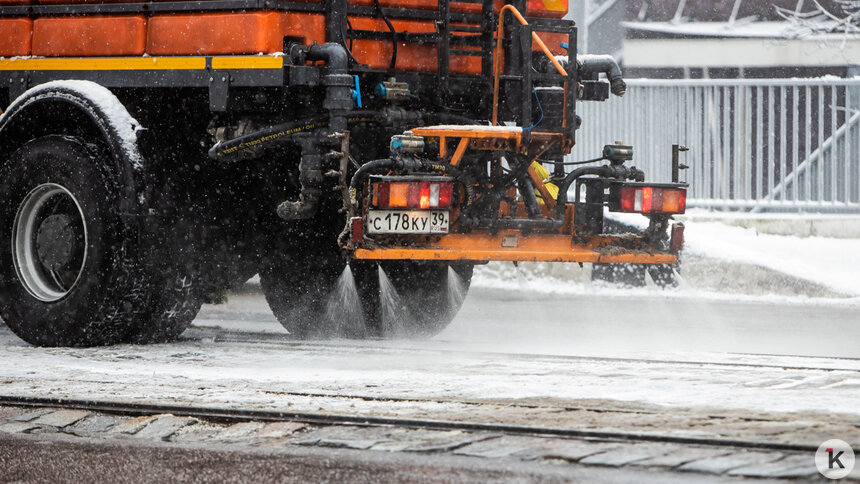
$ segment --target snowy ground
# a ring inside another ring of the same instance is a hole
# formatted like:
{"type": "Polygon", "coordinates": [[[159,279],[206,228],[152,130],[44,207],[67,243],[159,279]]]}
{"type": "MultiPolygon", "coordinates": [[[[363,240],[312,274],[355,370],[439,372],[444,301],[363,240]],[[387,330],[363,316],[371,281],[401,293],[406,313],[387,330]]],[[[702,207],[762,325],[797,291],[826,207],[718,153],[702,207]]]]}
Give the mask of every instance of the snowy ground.
{"type": "MultiPolygon", "coordinates": [[[[661,295],[665,297],[683,297],[752,300],[769,299],[776,303],[806,301],[824,298],[827,303],[837,303],[831,299],[846,298],[852,300],[841,303],[860,304],[860,238],[806,236],[806,226],[794,226],[802,219],[809,223],[828,223],[829,231],[844,236],[860,233],[860,217],[812,216],[788,218],[784,215],[754,216],[737,214],[726,216],[723,224],[711,212],[693,211],[685,217],[685,247],[682,264],[680,289],[669,292],[622,289],[617,294],[661,295]],[[785,232],[795,231],[804,235],[775,235],[762,230],[785,232]]],[[[507,264],[493,264],[479,270],[476,284],[489,287],[526,288],[542,292],[587,293],[592,290],[588,269],[580,270],[574,265],[544,264],[524,264],[524,270],[518,270],[507,264]]],[[[607,214],[610,218],[630,226],[646,228],[647,218],[634,214],[607,214]]]]}
{"type": "MultiPolygon", "coordinates": [[[[683,306],[683,315],[706,311],[713,315],[697,320],[664,318],[674,305],[650,305],[644,298],[627,304],[618,297],[571,296],[556,302],[533,293],[519,296],[480,289],[471,295],[456,323],[432,341],[288,343],[258,293],[236,294],[228,306],[207,307],[183,341],[167,345],[74,349],[37,349],[25,345],[3,330],[0,337],[0,392],[7,395],[273,409],[294,412],[420,418],[597,430],[761,440],[816,445],[826,434],[850,441],[860,440],[860,431],[854,424],[860,412],[856,403],[860,378],[860,360],[830,357],[753,355],[731,349],[749,350],[785,325],[807,343],[813,356],[828,340],[811,314],[820,311],[846,329],[854,308],[821,306],[812,312],[766,302],[746,304],[734,314],[723,301],[683,306]],[[636,311],[653,313],[651,319],[629,319],[636,311]]],[[[793,354],[792,338],[778,337],[767,346],[771,353],[793,354]]],[[[860,330],[845,329],[846,340],[858,341],[860,330]]]]}
{"type": "Polygon", "coordinates": [[[478,270],[473,290],[453,325],[431,341],[341,341],[313,344],[290,343],[253,283],[223,306],[206,306],[184,340],[173,344],[82,349],[44,349],[29,347],[2,328],[0,336],[0,394],[278,409],[299,412],[463,420],[584,429],[618,430],[817,444],[826,437],[859,442],[857,396],[860,392],[860,322],[859,240],[762,235],[753,230],[705,222],[689,223],[685,281],[678,290],[610,288],[589,282],[588,271],[572,266],[537,277],[543,266],[489,265],[478,270]],[[714,282],[714,277],[741,282],[728,288],[714,282]]]}

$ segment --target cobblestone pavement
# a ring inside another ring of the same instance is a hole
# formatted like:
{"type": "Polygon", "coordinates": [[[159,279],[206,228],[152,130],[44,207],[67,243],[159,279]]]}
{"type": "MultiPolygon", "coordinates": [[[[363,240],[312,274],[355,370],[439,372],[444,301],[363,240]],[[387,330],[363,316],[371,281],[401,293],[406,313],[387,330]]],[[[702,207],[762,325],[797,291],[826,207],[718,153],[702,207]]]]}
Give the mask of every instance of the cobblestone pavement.
{"type": "MultiPolygon", "coordinates": [[[[69,409],[10,407],[0,407],[0,434],[61,435],[73,438],[108,440],[115,439],[173,446],[203,446],[259,452],[285,452],[297,446],[321,448],[351,449],[369,452],[408,453],[447,456],[458,456],[503,462],[523,462],[572,467],[594,466],[646,471],[655,470],[685,473],[692,480],[709,476],[755,480],[762,479],[807,480],[824,479],[817,473],[812,452],[756,450],[739,447],[694,445],[669,443],[574,439],[554,437],[511,435],[489,431],[434,430],[388,426],[340,425],[322,426],[290,421],[242,421],[225,423],[178,415],[163,414],[132,417],[69,409]]],[[[860,473],[856,468],[849,481],[860,482],[860,473]]]]}

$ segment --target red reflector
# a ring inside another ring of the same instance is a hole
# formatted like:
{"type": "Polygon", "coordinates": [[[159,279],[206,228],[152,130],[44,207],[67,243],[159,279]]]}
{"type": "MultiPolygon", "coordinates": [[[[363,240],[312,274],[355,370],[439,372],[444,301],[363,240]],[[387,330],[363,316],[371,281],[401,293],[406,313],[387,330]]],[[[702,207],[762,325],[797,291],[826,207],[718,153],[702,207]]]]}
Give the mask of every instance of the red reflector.
{"type": "Polygon", "coordinates": [[[684,226],[682,223],[672,224],[670,244],[670,249],[674,251],[678,251],[682,250],[684,243],[684,226]]]}
{"type": "Polygon", "coordinates": [[[351,239],[352,243],[357,245],[363,243],[364,228],[363,223],[363,219],[360,217],[355,217],[351,219],[351,239]]]}
{"type": "Polygon", "coordinates": [[[624,187],[621,190],[620,211],[625,212],[634,212],[634,207],[636,195],[636,189],[632,187],[624,187]]]}
{"type": "Polygon", "coordinates": [[[440,183],[438,208],[450,208],[452,204],[453,187],[453,183],[440,183]]]}

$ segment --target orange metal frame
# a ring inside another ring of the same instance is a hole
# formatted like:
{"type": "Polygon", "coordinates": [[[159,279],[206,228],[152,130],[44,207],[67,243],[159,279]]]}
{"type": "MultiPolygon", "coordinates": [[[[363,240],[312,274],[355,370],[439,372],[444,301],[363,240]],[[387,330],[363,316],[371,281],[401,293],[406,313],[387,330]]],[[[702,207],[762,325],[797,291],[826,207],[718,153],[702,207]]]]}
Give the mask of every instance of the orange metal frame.
{"type": "Polygon", "coordinates": [[[678,258],[677,254],[618,248],[612,244],[616,239],[604,236],[593,236],[582,242],[567,234],[531,234],[525,235],[516,230],[504,230],[494,234],[488,232],[478,231],[467,234],[450,234],[438,237],[432,236],[433,241],[427,246],[403,246],[387,248],[358,249],[352,254],[355,259],[388,260],[487,261],[554,262],[674,264],[678,258]]]}
{"type": "MultiPolygon", "coordinates": [[[[524,233],[518,230],[503,230],[493,233],[486,231],[473,231],[467,234],[448,234],[436,236],[394,236],[390,247],[358,248],[351,255],[356,259],[385,260],[491,261],[536,261],[553,262],[673,264],[677,262],[677,254],[649,250],[645,248],[633,249],[636,243],[623,243],[615,236],[575,236],[571,234],[572,210],[568,210],[566,221],[562,228],[554,233],[524,233]]],[[[412,134],[428,138],[439,138],[440,160],[458,166],[467,149],[519,151],[522,146],[522,131],[519,127],[496,126],[432,126],[413,128],[412,134]],[[448,139],[458,140],[457,147],[448,159],[448,139]]],[[[533,133],[531,144],[537,143],[538,150],[528,158],[533,161],[554,143],[564,142],[563,134],[549,133],[533,133]]],[[[547,213],[555,207],[555,200],[533,168],[529,168],[529,173],[544,201],[547,213]]]]}
{"type": "MultiPolygon", "coordinates": [[[[493,126],[498,125],[498,114],[500,79],[500,73],[502,61],[502,51],[504,32],[504,21],[505,13],[510,12],[519,21],[521,25],[528,25],[528,23],[518,10],[512,5],[506,5],[499,11],[499,22],[497,31],[496,48],[494,55],[494,98],[492,118],[492,122],[493,126]]],[[[551,62],[556,69],[562,76],[567,77],[567,73],[536,32],[532,32],[532,38],[534,41],[551,62]]],[[[565,93],[567,90],[567,84],[565,81],[565,93]]],[[[564,103],[565,108],[567,103],[564,103]]]]}
{"type": "MultiPolygon", "coordinates": [[[[643,239],[622,240],[615,236],[603,235],[578,236],[572,233],[573,210],[568,206],[565,222],[561,228],[551,233],[525,232],[513,229],[495,231],[477,230],[466,234],[452,233],[443,235],[393,236],[384,243],[376,240],[373,248],[357,248],[351,253],[355,259],[377,260],[502,261],[674,264],[678,259],[677,254],[650,250],[643,239]]],[[[526,146],[523,142],[522,128],[498,125],[498,103],[504,14],[509,11],[522,25],[528,25],[521,14],[510,4],[500,10],[497,44],[494,63],[494,98],[492,126],[471,125],[418,127],[411,130],[413,135],[438,139],[440,162],[458,166],[467,150],[506,151],[526,154],[530,163],[528,172],[544,203],[544,216],[554,212],[556,201],[532,165],[544,152],[557,143],[566,151],[570,150],[571,140],[564,132],[532,132],[526,146]],[[448,140],[457,140],[456,147],[449,158],[448,140]]],[[[567,73],[537,34],[532,32],[533,39],[563,77],[567,78],[567,73]]],[[[518,212],[525,211],[519,206],[518,212]]]]}
{"type": "MultiPolygon", "coordinates": [[[[448,163],[453,166],[458,166],[467,149],[486,150],[500,150],[519,151],[523,150],[522,141],[522,130],[518,127],[496,126],[435,126],[415,128],[411,130],[414,135],[439,139],[439,157],[444,162],[448,156],[448,139],[459,139],[457,146],[448,163]]],[[[563,133],[532,133],[530,148],[525,150],[534,152],[528,157],[532,163],[547,150],[556,143],[564,144],[568,142],[563,133]]],[[[534,168],[530,166],[528,173],[549,209],[555,208],[556,202],[545,185],[544,181],[539,177],[534,168]]]]}

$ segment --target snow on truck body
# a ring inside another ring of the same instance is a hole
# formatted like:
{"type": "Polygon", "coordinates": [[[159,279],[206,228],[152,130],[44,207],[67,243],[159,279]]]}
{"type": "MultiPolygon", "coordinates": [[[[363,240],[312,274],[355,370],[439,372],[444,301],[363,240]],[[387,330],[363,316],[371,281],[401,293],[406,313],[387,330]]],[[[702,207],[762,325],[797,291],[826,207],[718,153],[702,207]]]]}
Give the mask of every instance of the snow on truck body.
{"type": "Polygon", "coordinates": [[[579,124],[576,103],[623,95],[626,88],[617,64],[608,56],[576,56],[576,29],[562,18],[568,5],[550,0],[469,2],[413,0],[405,3],[342,0],[260,4],[247,0],[229,2],[97,3],[54,0],[32,4],[0,2],[0,97],[7,108],[0,122],[0,235],[11,243],[0,244],[0,315],[14,332],[32,344],[85,346],[123,342],[149,343],[174,339],[191,323],[205,297],[260,274],[263,289],[275,315],[295,338],[391,336],[383,319],[383,293],[392,288],[404,299],[395,316],[410,321],[406,336],[431,336],[449,324],[462,300],[450,301],[448,285],[468,286],[474,264],[494,260],[615,263],[668,284],[681,247],[683,226],[669,227],[672,214],[684,212],[686,189],[682,183],[647,184],[641,171],[628,165],[633,152],[630,146],[610,145],[588,165],[566,169],[579,124]],[[640,233],[610,234],[602,219],[606,209],[648,215],[651,225],[640,233]],[[331,309],[331,295],[348,287],[355,293],[349,325],[331,309]]]}

